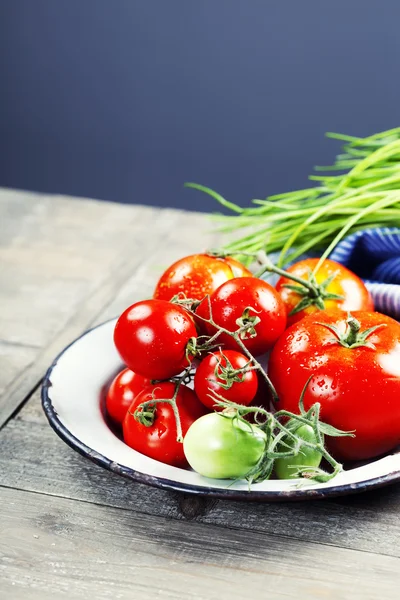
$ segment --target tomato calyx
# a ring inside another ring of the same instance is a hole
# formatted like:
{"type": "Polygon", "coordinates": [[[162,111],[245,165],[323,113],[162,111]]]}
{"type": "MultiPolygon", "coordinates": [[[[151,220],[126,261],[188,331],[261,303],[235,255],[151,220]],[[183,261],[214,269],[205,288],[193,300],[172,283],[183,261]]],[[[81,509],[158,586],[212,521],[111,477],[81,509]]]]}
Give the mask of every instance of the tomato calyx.
{"type": "Polygon", "coordinates": [[[154,402],[149,402],[141,404],[135,411],[133,415],[136,421],[145,426],[148,427],[152,426],[154,424],[156,408],[156,400],[152,401],[154,402]]]}
{"type": "Polygon", "coordinates": [[[188,382],[192,378],[191,368],[187,367],[181,376],[172,380],[175,385],[173,396],[170,398],[155,398],[156,387],[152,393],[152,399],[142,403],[137,407],[134,413],[129,412],[137,422],[147,427],[151,427],[154,423],[157,415],[157,403],[169,404],[172,408],[175,419],[177,434],[176,439],[178,443],[183,443],[183,435],[181,421],[177,404],[178,393],[181,385],[188,382]]]}
{"type": "Polygon", "coordinates": [[[320,310],[325,310],[325,301],[330,300],[343,300],[345,296],[329,292],[327,289],[337,276],[335,272],[318,285],[314,274],[310,269],[308,275],[308,280],[303,280],[294,276],[290,273],[286,273],[285,277],[293,279],[295,281],[297,280],[298,284],[285,284],[282,286],[295,292],[301,296],[302,298],[290,312],[288,316],[292,316],[311,306],[315,306],[320,310]]]}
{"type": "Polygon", "coordinates": [[[241,383],[244,381],[246,373],[251,370],[256,370],[256,367],[252,364],[252,360],[249,360],[243,367],[235,369],[227,356],[226,356],[221,349],[221,358],[217,357],[217,363],[214,370],[214,374],[220,387],[226,390],[230,390],[234,383],[241,383]],[[221,359],[222,358],[225,364],[224,365],[221,359]]]}
{"type": "Polygon", "coordinates": [[[179,292],[179,293],[173,296],[170,301],[172,303],[183,307],[188,309],[190,311],[195,311],[196,309],[202,301],[203,300],[196,300],[192,298],[188,298],[185,294],[184,292],[179,292]]]}
{"type": "Polygon", "coordinates": [[[356,318],[349,313],[346,322],[346,329],[343,334],[335,325],[331,325],[324,323],[316,322],[320,325],[324,327],[333,333],[335,337],[328,340],[339,344],[346,348],[352,349],[362,347],[366,347],[375,350],[376,348],[374,344],[367,339],[377,330],[387,325],[383,323],[376,325],[361,332],[361,324],[356,318]]]}
{"type": "Polygon", "coordinates": [[[256,315],[251,315],[250,313],[251,311],[257,313],[255,309],[251,307],[246,307],[244,310],[242,315],[235,321],[239,328],[239,335],[242,340],[245,339],[253,338],[257,336],[257,332],[255,328],[258,323],[262,320],[256,315]]]}
{"type": "Polygon", "coordinates": [[[258,261],[263,267],[256,273],[256,277],[260,277],[266,272],[274,273],[294,282],[293,284],[283,284],[284,287],[298,294],[301,298],[294,308],[290,311],[289,316],[292,316],[306,309],[311,306],[315,306],[320,310],[325,310],[325,301],[332,300],[345,300],[344,296],[330,292],[328,288],[339,273],[333,273],[320,283],[317,282],[314,271],[309,270],[307,279],[303,279],[274,265],[267,256],[265,252],[261,251],[256,255],[258,261]]]}
{"type": "Polygon", "coordinates": [[[189,364],[192,359],[200,354],[201,350],[198,343],[198,339],[195,337],[193,337],[188,340],[185,350],[186,360],[187,358],[189,364]]]}

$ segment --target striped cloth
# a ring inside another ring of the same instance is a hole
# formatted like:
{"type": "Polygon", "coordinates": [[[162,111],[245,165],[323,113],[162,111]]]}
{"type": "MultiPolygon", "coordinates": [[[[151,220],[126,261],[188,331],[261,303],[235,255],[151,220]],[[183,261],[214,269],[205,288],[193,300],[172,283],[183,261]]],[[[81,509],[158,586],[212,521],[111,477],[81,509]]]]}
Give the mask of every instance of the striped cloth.
{"type": "Polygon", "coordinates": [[[328,258],[343,264],[363,279],[373,298],[376,310],[382,312],[400,320],[400,228],[374,228],[354,233],[341,241],[328,258]]]}

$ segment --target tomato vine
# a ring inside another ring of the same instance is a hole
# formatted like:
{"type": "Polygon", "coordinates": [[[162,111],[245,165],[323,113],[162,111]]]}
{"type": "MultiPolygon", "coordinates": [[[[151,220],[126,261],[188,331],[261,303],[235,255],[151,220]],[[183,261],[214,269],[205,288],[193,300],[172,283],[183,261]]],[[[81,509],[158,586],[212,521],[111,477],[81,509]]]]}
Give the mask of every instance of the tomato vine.
{"type": "MultiPolygon", "coordinates": [[[[245,476],[249,484],[265,480],[271,475],[275,459],[300,455],[303,448],[310,448],[320,453],[330,467],[330,472],[318,467],[299,466],[296,475],[319,483],[329,481],[342,470],[342,464],[336,461],[324,446],[324,435],[333,436],[341,436],[352,435],[352,433],[342,431],[320,421],[320,403],[314,403],[308,411],[304,410],[303,400],[308,381],[299,398],[299,415],[283,409],[275,412],[256,406],[244,406],[227,400],[215,392],[211,394],[215,404],[223,409],[220,414],[248,425],[250,432],[253,428],[245,418],[252,414],[257,427],[265,433],[265,448],[260,460],[245,476]],[[311,426],[316,442],[308,441],[297,435],[293,423],[311,426]],[[293,442],[291,446],[287,443],[289,439],[293,442]]],[[[208,295],[201,301],[194,301],[180,295],[172,300],[183,307],[194,317],[203,321],[217,331],[211,336],[204,335],[190,339],[190,355],[197,356],[218,347],[218,338],[223,334],[230,336],[248,359],[247,365],[239,371],[256,370],[265,381],[275,403],[279,398],[274,386],[260,363],[246,347],[243,341],[247,336],[257,336],[257,316],[252,317],[253,307],[246,307],[235,331],[230,331],[216,323],[213,317],[211,301],[208,295]],[[208,317],[201,316],[195,311],[202,302],[207,302],[208,317]]],[[[180,376],[173,379],[175,386],[172,398],[154,398],[139,405],[134,412],[134,418],[144,425],[149,426],[153,424],[158,402],[172,405],[176,422],[177,441],[183,442],[182,429],[176,400],[180,385],[189,381],[193,374],[191,364],[180,376]]],[[[228,386],[232,374],[229,369],[218,371],[218,377],[228,386]]]]}

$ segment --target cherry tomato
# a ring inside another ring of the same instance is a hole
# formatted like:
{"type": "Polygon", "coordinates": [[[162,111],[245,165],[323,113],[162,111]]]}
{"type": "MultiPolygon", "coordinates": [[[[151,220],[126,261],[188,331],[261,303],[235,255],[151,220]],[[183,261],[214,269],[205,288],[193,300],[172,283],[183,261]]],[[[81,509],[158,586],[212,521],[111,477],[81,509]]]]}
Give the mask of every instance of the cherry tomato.
{"type": "Polygon", "coordinates": [[[258,384],[257,374],[255,370],[251,370],[244,373],[237,373],[236,371],[243,368],[250,360],[244,355],[234,350],[225,350],[222,352],[214,352],[206,356],[201,362],[197,368],[194,379],[194,387],[196,395],[203,404],[210,409],[221,410],[223,409],[216,407],[214,399],[209,397],[210,392],[214,392],[226,399],[246,406],[250,404],[256,395],[258,384]],[[230,386],[227,390],[227,378],[230,378],[230,386]]]}
{"type": "MultiPolygon", "coordinates": [[[[130,406],[123,422],[123,435],[125,443],[142,454],[169,465],[180,467],[188,467],[183,450],[183,443],[177,441],[177,430],[175,418],[172,406],[166,403],[159,403],[155,404],[154,421],[150,427],[140,423],[132,416],[140,404],[156,399],[170,399],[174,396],[175,386],[172,382],[164,382],[147,388],[138,395],[130,406]]],[[[183,436],[195,420],[204,415],[205,409],[199,401],[193,391],[182,384],[179,389],[176,401],[181,423],[183,436]]]]}
{"type": "MultiPolygon", "coordinates": [[[[297,478],[299,475],[295,472],[304,467],[315,468],[319,467],[322,459],[322,455],[318,450],[305,446],[301,446],[298,454],[294,456],[277,458],[274,463],[274,469],[276,476],[280,479],[286,479],[297,478]]],[[[291,430],[296,436],[308,442],[316,444],[317,439],[311,426],[306,424],[299,424],[299,427],[292,427],[291,430]]],[[[289,436],[285,436],[282,441],[283,443],[276,448],[280,452],[286,452],[294,447],[295,441],[289,436]]]]}
{"type": "Polygon", "coordinates": [[[186,353],[189,340],[198,336],[193,320],[187,311],[181,307],[163,300],[146,300],[137,303],[126,309],[118,319],[114,332],[114,343],[123,360],[131,370],[145,377],[156,380],[168,379],[178,374],[189,365],[186,353]]]}
{"type": "Polygon", "coordinates": [[[144,377],[135,373],[129,369],[124,369],[113,380],[108,390],[106,400],[106,408],[107,412],[114,421],[121,424],[129,407],[132,403],[134,399],[146,386],[150,385],[150,379],[144,377]]]}
{"type": "Polygon", "coordinates": [[[271,353],[269,363],[269,375],[276,388],[279,398],[276,408],[298,413],[300,394],[308,379],[312,376],[304,397],[305,410],[318,401],[321,405],[321,420],[343,431],[354,431],[355,437],[336,437],[327,439],[327,444],[333,456],[340,460],[358,460],[371,458],[387,452],[400,443],[400,323],[380,313],[354,312],[355,322],[341,311],[331,312],[320,312],[317,322],[313,314],[288,328],[278,341],[271,353]],[[361,329],[356,333],[358,323],[361,329]]]}
{"type": "MultiPolygon", "coordinates": [[[[256,320],[253,328],[242,336],[243,345],[254,355],[261,355],[270,349],[284,330],[286,326],[286,311],[284,303],[276,290],[268,283],[260,279],[243,277],[231,280],[221,285],[210,297],[211,310],[212,316],[216,324],[232,332],[238,330],[241,325],[256,320]]],[[[222,333],[218,338],[218,342],[222,343],[227,348],[238,350],[238,344],[227,334],[222,333]]],[[[209,311],[208,303],[204,300],[199,306],[196,312],[200,317],[207,318],[209,311]]],[[[206,323],[206,329],[211,336],[215,332],[215,328],[206,323]]]]}
{"type": "Polygon", "coordinates": [[[184,449],[185,455],[191,467],[197,472],[206,477],[225,479],[235,479],[244,477],[259,461],[264,451],[265,445],[265,434],[256,426],[236,420],[218,413],[210,413],[200,418],[191,425],[184,439],[184,449]]]}
{"type": "MultiPolygon", "coordinates": [[[[326,258],[314,277],[319,291],[319,300],[308,295],[304,295],[287,286],[299,287],[297,283],[289,278],[281,277],[276,284],[276,288],[281,296],[287,308],[288,318],[288,326],[298,321],[305,316],[323,310],[340,309],[344,311],[352,311],[361,310],[370,311],[374,310],[373,302],[368,290],[361,279],[342,265],[326,258]],[[301,307],[300,302],[309,305],[297,312],[291,312],[301,307]],[[343,298],[335,298],[330,296],[340,296],[343,298]],[[324,287],[324,282],[328,283],[324,287]]],[[[310,276],[319,261],[319,258],[310,258],[298,262],[289,267],[286,271],[308,282],[310,276]]],[[[303,292],[307,292],[306,287],[303,292]]]]}
{"type": "Polygon", "coordinates": [[[235,277],[252,277],[251,272],[243,265],[231,257],[221,258],[214,257],[206,254],[197,254],[185,257],[172,264],[164,273],[158,281],[154,294],[154,298],[166,300],[170,300],[175,295],[181,292],[188,298],[196,300],[201,300],[208,294],[210,294],[224,282],[235,277]]]}

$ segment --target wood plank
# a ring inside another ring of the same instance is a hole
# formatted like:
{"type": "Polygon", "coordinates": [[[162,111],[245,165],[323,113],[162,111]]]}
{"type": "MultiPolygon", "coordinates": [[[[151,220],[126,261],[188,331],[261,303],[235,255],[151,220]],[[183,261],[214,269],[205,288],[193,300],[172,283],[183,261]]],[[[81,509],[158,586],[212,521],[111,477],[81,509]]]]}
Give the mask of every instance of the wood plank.
{"type": "Polygon", "coordinates": [[[24,236],[24,229],[27,225],[33,214],[36,206],[40,203],[43,195],[33,192],[29,192],[11,189],[0,188],[0,247],[7,248],[16,238],[24,236]]]}
{"type": "Polygon", "coordinates": [[[12,593],[13,600],[39,598],[41,593],[52,593],[54,598],[62,597],[67,593],[69,598],[134,598],[138,600],[156,597],[217,600],[224,598],[241,599],[249,595],[253,598],[265,598],[266,592],[275,599],[318,599],[353,600],[398,599],[399,559],[326,546],[322,555],[320,545],[293,541],[269,533],[259,534],[190,522],[183,523],[125,511],[14,490],[0,489],[0,557],[2,590],[12,593]]]}
{"type": "MultiPolygon", "coordinates": [[[[0,301],[2,309],[0,316],[0,339],[13,342],[43,347],[62,329],[70,316],[74,314],[83,298],[93,292],[108,273],[133,234],[145,236],[143,229],[150,226],[154,218],[154,210],[147,207],[129,207],[83,200],[79,201],[43,196],[38,200],[27,214],[23,213],[20,220],[20,228],[5,247],[0,247],[0,301]]],[[[7,202],[0,202],[1,213],[7,209],[7,202]]]]}
{"type": "Polygon", "coordinates": [[[166,268],[184,256],[201,252],[217,247],[221,240],[221,234],[215,231],[207,215],[200,213],[188,213],[182,212],[176,224],[161,241],[154,239],[154,251],[148,256],[143,256],[143,263],[126,281],[112,300],[97,317],[96,324],[117,316],[131,304],[142,299],[152,297],[157,281],[166,268]]]}
{"type": "Polygon", "coordinates": [[[7,343],[0,341],[0,396],[2,395],[22,370],[28,368],[33,362],[37,354],[37,349],[34,347],[27,347],[19,344],[7,343]]]}
{"type": "Polygon", "coordinates": [[[155,489],[135,483],[108,472],[90,462],[73,451],[60,440],[43,420],[37,395],[2,432],[0,439],[0,484],[6,486],[126,509],[151,515],[163,516],[180,520],[191,520],[226,527],[240,528],[249,532],[265,533],[272,532],[291,538],[400,557],[400,525],[398,518],[400,503],[400,484],[358,496],[328,501],[274,504],[216,501],[155,489]]]}
{"type": "Polygon", "coordinates": [[[11,366],[11,375],[3,376],[3,388],[0,394],[0,427],[21,402],[37,384],[49,364],[62,348],[93,324],[120,313],[126,306],[139,299],[152,295],[156,279],[169,264],[183,255],[216,245],[218,236],[210,231],[211,225],[205,214],[138,206],[129,206],[83,199],[75,199],[4,190],[0,190],[0,218],[5,234],[0,245],[0,340],[3,344],[2,354],[11,366]],[[31,350],[14,351],[19,346],[25,346],[31,350]]]}
{"type": "Polygon", "coordinates": [[[89,283],[84,279],[64,279],[53,274],[29,272],[25,264],[14,268],[11,262],[7,265],[0,251],[0,260],[2,264],[0,280],[0,302],[2,309],[0,313],[0,332],[1,340],[12,344],[25,345],[42,349],[59,331],[63,329],[71,316],[77,309],[88,291],[89,283]]]}
{"type": "Polygon", "coordinates": [[[17,420],[22,420],[22,421],[39,423],[43,425],[47,425],[47,420],[42,408],[41,403],[41,385],[32,394],[29,399],[16,414],[14,418],[17,420]]]}
{"type": "MultiPolygon", "coordinates": [[[[8,380],[0,399],[0,427],[38,382],[49,364],[62,348],[91,326],[105,306],[113,300],[118,290],[143,264],[143,257],[149,258],[160,241],[167,237],[185,213],[170,209],[160,210],[149,207],[116,205],[111,203],[46,196],[30,196],[24,201],[24,195],[2,193],[0,197],[0,213],[6,215],[10,226],[19,210],[21,217],[20,229],[9,236],[8,245],[0,247],[0,340],[7,344],[22,345],[39,348],[31,364],[23,357],[26,353],[22,352],[19,373],[8,380]]],[[[9,362],[18,356],[10,350],[9,362]]],[[[14,369],[18,368],[17,360],[13,360],[14,369]]]]}

